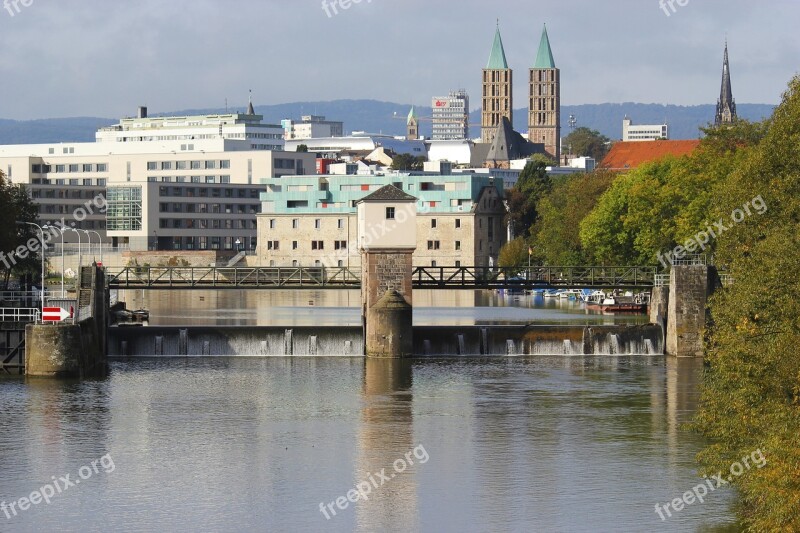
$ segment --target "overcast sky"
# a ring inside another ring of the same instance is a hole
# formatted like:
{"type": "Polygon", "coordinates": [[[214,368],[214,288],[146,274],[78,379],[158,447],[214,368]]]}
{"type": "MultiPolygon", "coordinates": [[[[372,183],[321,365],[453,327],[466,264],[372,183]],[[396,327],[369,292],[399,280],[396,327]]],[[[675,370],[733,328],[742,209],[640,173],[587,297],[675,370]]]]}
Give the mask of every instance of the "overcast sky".
{"type": "Polygon", "coordinates": [[[343,10],[339,1],[326,12],[318,0],[18,0],[19,12],[6,0],[7,9],[0,9],[0,75],[2,79],[0,117],[19,119],[84,116],[117,117],[134,114],[137,105],[148,105],[152,112],[223,106],[227,97],[232,107],[243,107],[252,88],[256,105],[349,98],[363,98],[430,105],[430,98],[462,86],[470,92],[472,108],[479,107],[480,70],[486,65],[498,17],[508,60],[515,73],[515,107],[525,107],[527,70],[534,62],[543,22],[547,24],[556,63],[561,70],[563,104],[618,102],[665,103],[686,105],[715,103],[718,96],[724,40],[728,36],[734,95],[738,103],[777,103],[790,78],[797,73],[800,56],[800,0],[674,0],[668,16],[656,0],[491,0],[364,0],[343,10]]]}

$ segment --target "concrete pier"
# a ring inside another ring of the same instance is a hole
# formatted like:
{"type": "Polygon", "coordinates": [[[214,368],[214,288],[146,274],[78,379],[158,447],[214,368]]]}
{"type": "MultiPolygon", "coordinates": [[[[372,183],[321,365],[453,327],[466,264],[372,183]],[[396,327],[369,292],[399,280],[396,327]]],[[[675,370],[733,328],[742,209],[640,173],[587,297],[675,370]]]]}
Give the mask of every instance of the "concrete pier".
{"type": "Polygon", "coordinates": [[[705,265],[674,265],[671,270],[668,303],[666,337],[666,354],[681,357],[702,357],[704,353],[703,347],[704,333],[708,318],[706,309],[708,300],[715,286],[714,279],[716,272],[713,268],[705,265]]]}

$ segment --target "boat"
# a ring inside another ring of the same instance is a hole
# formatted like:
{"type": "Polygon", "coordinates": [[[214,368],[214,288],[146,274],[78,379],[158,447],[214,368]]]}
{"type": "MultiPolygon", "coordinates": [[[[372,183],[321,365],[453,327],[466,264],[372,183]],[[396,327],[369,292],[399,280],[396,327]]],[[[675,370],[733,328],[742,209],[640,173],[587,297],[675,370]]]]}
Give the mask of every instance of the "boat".
{"type": "Polygon", "coordinates": [[[547,290],[544,294],[544,298],[559,298],[560,294],[561,291],[550,289],[552,290],[547,290]]]}
{"type": "Polygon", "coordinates": [[[579,301],[583,299],[583,294],[581,290],[577,289],[569,289],[562,291],[558,296],[562,299],[575,300],[579,301]]]}
{"type": "Polygon", "coordinates": [[[598,309],[602,312],[607,313],[643,313],[647,312],[648,304],[632,296],[610,295],[606,295],[600,296],[600,290],[590,296],[590,300],[587,303],[587,308],[592,309],[598,309]]]}

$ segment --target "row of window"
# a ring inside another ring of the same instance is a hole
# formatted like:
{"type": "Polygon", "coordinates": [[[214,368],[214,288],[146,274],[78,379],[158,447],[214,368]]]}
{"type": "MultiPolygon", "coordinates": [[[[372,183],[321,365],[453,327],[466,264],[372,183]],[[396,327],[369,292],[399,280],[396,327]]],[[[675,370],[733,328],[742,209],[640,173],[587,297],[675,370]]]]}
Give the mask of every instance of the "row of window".
{"type": "Polygon", "coordinates": [[[166,170],[203,170],[230,169],[230,160],[196,160],[194,161],[175,161],[147,162],[147,171],[166,170]]]}
{"type": "Polygon", "coordinates": [[[257,226],[255,220],[249,219],[232,219],[228,218],[224,219],[162,219],[159,220],[159,228],[189,229],[234,229],[255,230],[257,226]]]}
{"type": "Polygon", "coordinates": [[[251,188],[233,188],[179,187],[161,186],[158,193],[162,197],[200,197],[223,198],[260,199],[260,190],[251,188]]]}
{"type": "Polygon", "coordinates": [[[102,190],[75,190],[53,189],[48,189],[44,190],[32,190],[30,191],[32,199],[91,199],[104,196],[106,191],[102,190]]]}
{"type": "Polygon", "coordinates": [[[164,213],[206,213],[219,214],[223,213],[228,214],[258,214],[261,209],[261,204],[224,204],[214,203],[210,204],[206,203],[171,203],[163,202],[159,204],[159,212],[164,213]]]}
{"type": "MultiPolygon", "coordinates": [[[[428,240],[427,243],[427,250],[439,250],[441,247],[441,241],[437,240],[428,240]]],[[[461,251],[461,241],[454,241],[454,251],[461,251]]]]}
{"type": "Polygon", "coordinates": [[[196,183],[217,184],[215,183],[224,184],[230,184],[231,179],[230,175],[223,175],[221,176],[189,176],[191,177],[183,176],[164,176],[160,177],[154,176],[149,176],[147,180],[149,182],[159,182],[170,183],[174,182],[179,183],[196,183]]]}
{"type": "Polygon", "coordinates": [[[165,239],[171,241],[171,249],[176,250],[217,250],[221,249],[230,250],[255,250],[257,243],[255,237],[210,236],[190,237],[173,237],[163,237],[158,239],[161,245],[165,239]]]}
{"type": "MultiPolygon", "coordinates": [[[[325,250],[325,243],[321,240],[312,240],[310,243],[310,249],[313,251],[318,251],[325,250]]],[[[348,244],[346,240],[335,240],[333,244],[334,246],[333,250],[345,250],[348,248],[348,244]]],[[[276,241],[267,241],[266,245],[266,249],[272,251],[280,251],[280,241],[274,240],[276,241]]],[[[292,241],[291,248],[293,250],[299,250],[299,241],[292,241]]]]}
{"type": "Polygon", "coordinates": [[[32,164],[32,173],[35,174],[60,173],[76,173],[80,172],[87,173],[101,173],[108,172],[108,165],[105,163],[91,164],[93,163],[87,163],[85,164],[58,164],[54,165],[46,164],[32,164]]]}

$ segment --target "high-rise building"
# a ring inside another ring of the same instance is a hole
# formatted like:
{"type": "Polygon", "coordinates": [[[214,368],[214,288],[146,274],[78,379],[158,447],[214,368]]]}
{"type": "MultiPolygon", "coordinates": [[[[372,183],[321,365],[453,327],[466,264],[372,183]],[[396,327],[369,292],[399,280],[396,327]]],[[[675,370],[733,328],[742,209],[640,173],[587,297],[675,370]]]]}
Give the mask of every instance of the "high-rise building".
{"type": "Polygon", "coordinates": [[[560,71],[555,65],[547,32],[546,25],[543,30],[535,63],[529,74],[529,104],[528,137],[531,142],[544,144],[546,153],[557,161],[560,161],[560,71]]]}
{"type": "Polygon", "coordinates": [[[720,97],[718,101],[715,120],[715,125],[719,126],[723,124],[729,124],[735,122],[737,117],[736,110],[736,105],[732,93],[728,53],[727,41],[725,45],[722,80],[720,97]]]}
{"type": "Polygon", "coordinates": [[[482,72],[482,108],[481,143],[491,143],[502,117],[506,117],[513,125],[513,84],[512,71],[508,66],[498,24],[492,48],[487,66],[482,72]]]}
{"type": "Polygon", "coordinates": [[[464,88],[456,91],[451,91],[447,97],[433,97],[432,102],[432,140],[463,140],[469,138],[469,98],[464,88]]]}

